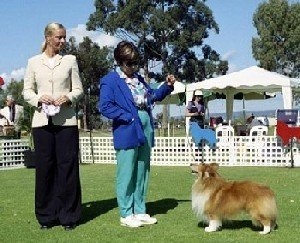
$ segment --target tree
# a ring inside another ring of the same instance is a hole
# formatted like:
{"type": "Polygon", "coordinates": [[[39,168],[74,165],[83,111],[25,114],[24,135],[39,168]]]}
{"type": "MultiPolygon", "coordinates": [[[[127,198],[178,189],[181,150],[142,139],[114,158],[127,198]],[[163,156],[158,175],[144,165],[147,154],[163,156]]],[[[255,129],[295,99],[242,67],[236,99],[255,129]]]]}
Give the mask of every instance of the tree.
{"type": "MultiPolygon", "coordinates": [[[[220,60],[219,54],[209,46],[204,43],[204,39],[208,38],[210,30],[218,32],[218,26],[213,17],[212,11],[205,5],[205,1],[187,0],[146,0],[142,1],[138,0],[120,0],[116,1],[104,0],[95,0],[96,11],[90,15],[87,25],[87,30],[92,30],[101,29],[105,32],[136,43],[143,57],[142,63],[145,73],[146,80],[153,78],[157,81],[163,81],[167,73],[173,73],[181,80],[188,82],[192,82],[199,81],[217,74],[224,74],[228,69],[228,62],[220,60]],[[148,68],[150,61],[162,63],[162,70],[148,68]]],[[[165,105],[164,110],[164,117],[166,117],[167,109],[165,105]]],[[[163,129],[168,125],[163,121],[163,129]]]]}
{"type": "Polygon", "coordinates": [[[100,48],[98,44],[93,42],[87,37],[84,38],[82,42],[77,45],[74,37],[71,37],[68,44],[65,49],[65,52],[76,56],[78,63],[80,75],[82,81],[84,92],[84,98],[78,103],[77,111],[82,110],[83,120],[84,129],[93,129],[96,122],[101,122],[99,113],[97,108],[97,104],[99,92],[99,79],[103,76],[112,68],[113,64],[113,60],[111,55],[111,50],[107,47],[100,48]]]}
{"type": "Polygon", "coordinates": [[[291,77],[300,77],[300,3],[289,4],[288,0],[270,0],[259,5],[253,16],[254,26],[256,27],[258,36],[252,39],[252,49],[254,58],[259,61],[260,66],[270,71],[274,71],[291,77]]]}
{"type": "Polygon", "coordinates": [[[11,79],[11,80],[7,85],[5,90],[3,90],[3,93],[1,99],[1,104],[3,104],[5,100],[7,95],[9,94],[13,96],[16,102],[17,103],[21,105],[25,104],[24,103],[24,99],[22,94],[23,90],[24,83],[23,80],[19,81],[17,81],[13,79],[11,79]]]}

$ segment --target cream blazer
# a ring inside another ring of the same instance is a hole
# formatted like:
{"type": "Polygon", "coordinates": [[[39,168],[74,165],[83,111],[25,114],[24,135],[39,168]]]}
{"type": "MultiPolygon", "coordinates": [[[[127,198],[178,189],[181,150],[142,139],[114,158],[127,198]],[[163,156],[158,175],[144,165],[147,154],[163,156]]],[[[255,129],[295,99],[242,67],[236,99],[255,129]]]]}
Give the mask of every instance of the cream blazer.
{"type": "Polygon", "coordinates": [[[48,124],[48,116],[43,111],[38,101],[42,95],[49,95],[55,98],[57,98],[62,95],[66,95],[70,99],[71,103],[70,105],[63,105],[60,109],[59,113],[52,117],[52,121],[54,125],[67,126],[77,125],[74,106],[83,93],[83,87],[79,76],[79,72],[76,57],[72,55],[55,55],[54,64],[52,68],[50,67],[47,56],[44,54],[37,55],[29,59],[24,78],[24,91],[23,89],[24,100],[34,107],[35,109],[34,115],[32,121],[32,127],[40,127],[48,124]]]}

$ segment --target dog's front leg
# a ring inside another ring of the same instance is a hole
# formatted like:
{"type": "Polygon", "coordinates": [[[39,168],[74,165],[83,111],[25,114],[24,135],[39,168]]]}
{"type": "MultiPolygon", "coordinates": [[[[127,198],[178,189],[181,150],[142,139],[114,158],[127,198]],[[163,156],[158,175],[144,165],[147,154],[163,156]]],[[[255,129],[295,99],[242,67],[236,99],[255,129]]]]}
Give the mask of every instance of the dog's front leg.
{"type": "Polygon", "coordinates": [[[222,222],[219,220],[209,220],[209,226],[207,227],[205,227],[205,232],[214,232],[220,230],[222,226],[222,222]]]}
{"type": "Polygon", "coordinates": [[[267,234],[271,232],[271,227],[267,225],[264,225],[263,227],[263,231],[258,232],[261,234],[267,234]]]}

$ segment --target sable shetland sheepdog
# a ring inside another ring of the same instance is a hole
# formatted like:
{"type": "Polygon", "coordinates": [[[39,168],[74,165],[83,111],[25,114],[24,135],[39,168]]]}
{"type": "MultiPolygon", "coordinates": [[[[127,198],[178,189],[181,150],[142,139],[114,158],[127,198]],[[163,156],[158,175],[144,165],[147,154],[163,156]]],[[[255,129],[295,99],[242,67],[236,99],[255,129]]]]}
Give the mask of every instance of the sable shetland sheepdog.
{"type": "Polygon", "coordinates": [[[277,208],[274,192],[266,186],[249,181],[227,181],[221,177],[217,172],[219,166],[215,163],[209,164],[191,164],[192,173],[197,173],[198,177],[192,187],[192,208],[199,219],[208,223],[208,227],[204,227],[206,232],[213,232],[221,229],[223,219],[229,219],[241,212],[244,211],[250,214],[252,218],[252,222],[257,225],[263,226],[263,231],[258,232],[261,234],[267,234],[276,227],[277,208]]]}

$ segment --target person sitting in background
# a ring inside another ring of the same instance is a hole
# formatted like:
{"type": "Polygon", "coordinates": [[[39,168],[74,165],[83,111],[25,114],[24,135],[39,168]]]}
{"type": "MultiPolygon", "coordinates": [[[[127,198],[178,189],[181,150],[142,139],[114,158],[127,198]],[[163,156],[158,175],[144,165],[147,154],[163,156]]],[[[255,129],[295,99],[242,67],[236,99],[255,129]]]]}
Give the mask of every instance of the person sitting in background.
{"type": "MultiPolygon", "coordinates": [[[[222,117],[220,116],[218,117],[210,117],[210,121],[209,125],[211,128],[215,128],[215,127],[223,125],[223,121],[224,122],[222,117]]],[[[224,125],[226,125],[225,123],[224,125]]]]}
{"type": "Polygon", "coordinates": [[[15,100],[12,95],[7,95],[6,100],[6,106],[0,110],[0,125],[4,127],[5,126],[14,126],[14,137],[16,138],[20,138],[21,132],[21,122],[24,116],[24,111],[23,106],[16,104],[15,100]]]}
{"type": "Polygon", "coordinates": [[[252,114],[248,119],[247,117],[247,131],[248,135],[250,131],[254,126],[260,125],[263,125],[262,122],[255,118],[256,117],[252,114]]]}
{"type": "Polygon", "coordinates": [[[190,117],[190,122],[196,122],[202,128],[204,128],[205,109],[204,101],[203,99],[203,95],[202,91],[198,90],[197,89],[194,93],[192,100],[193,101],[189,101],[187,106],[186,109],[186,117],[190,117]]]}

